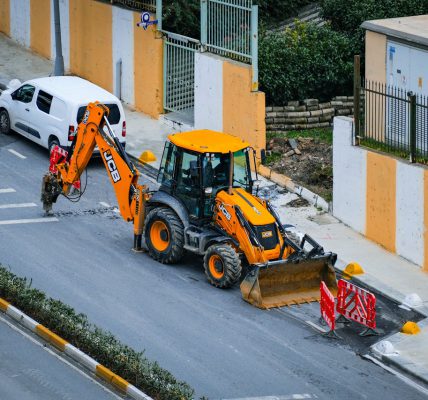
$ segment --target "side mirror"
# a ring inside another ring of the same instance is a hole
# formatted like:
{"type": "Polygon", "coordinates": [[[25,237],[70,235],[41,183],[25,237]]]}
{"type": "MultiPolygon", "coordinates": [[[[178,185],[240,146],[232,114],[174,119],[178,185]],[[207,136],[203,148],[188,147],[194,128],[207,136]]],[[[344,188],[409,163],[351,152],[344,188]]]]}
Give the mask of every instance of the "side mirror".
{"type": "Polygon", "coordinates": [[[11,96],[12,100],[14,100],[15,101],[17,97],[17,92],[16,91],[12,93],[11,96]]]}

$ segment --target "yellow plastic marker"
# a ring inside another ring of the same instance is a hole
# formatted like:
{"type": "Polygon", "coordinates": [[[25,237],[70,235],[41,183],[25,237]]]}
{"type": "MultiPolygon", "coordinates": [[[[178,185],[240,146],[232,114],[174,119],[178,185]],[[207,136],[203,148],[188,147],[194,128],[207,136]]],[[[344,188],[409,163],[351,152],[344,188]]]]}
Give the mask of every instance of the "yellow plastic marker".
{"type": "Polygon", "coordinates": [[[401,330],[401,333],[412,335],[414,335],[420,333],[420,328],[417,324],[417,323],[411,321],[407,321],[403,326],[401,330]]]}
{"type": "Polygon", "coordinates": [[[142,152],[139,158],[139,162],[140,161],[144,163],[147,163],[156,161],[156,157],[153,152],[147,150],[143,152],[142,152]]]}
{"type": "Polygon", "coordinates": [[[359,264],[355,262],[350,262],[346,267],[343,272],[345,276],[350,277],[357,275],[364,274],[364,270],[363,269],[359,264]]]}

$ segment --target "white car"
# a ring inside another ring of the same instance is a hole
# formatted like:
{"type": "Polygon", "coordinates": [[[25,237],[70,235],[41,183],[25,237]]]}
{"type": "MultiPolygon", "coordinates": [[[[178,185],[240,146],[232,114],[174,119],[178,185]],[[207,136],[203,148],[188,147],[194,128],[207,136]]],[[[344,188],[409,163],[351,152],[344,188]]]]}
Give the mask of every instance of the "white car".
{"type": "Polygon", "coordinates": [[[7,135],[12,130],[50,150],[56,145],[68,150],[72,142],[74,133],[83,116],[88,103],[98,101],[106,105],[110,111],[108,120],[120,142],[125,148],[126,126],[125,115],[120,100],[114,95],[94,84],[78,77],[68,76],[60,76],[34,79],[27,81],[22,84],[16,80],[10,82],[11,87],[0,94],[0,132],[7,135]]]}

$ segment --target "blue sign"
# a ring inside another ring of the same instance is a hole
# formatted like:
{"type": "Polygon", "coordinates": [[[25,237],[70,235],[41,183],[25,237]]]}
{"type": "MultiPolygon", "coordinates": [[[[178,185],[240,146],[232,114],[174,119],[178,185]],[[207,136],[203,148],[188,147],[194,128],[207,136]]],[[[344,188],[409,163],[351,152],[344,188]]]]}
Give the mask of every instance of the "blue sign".
{"type": "Polygon", "coordinates": [[[152,25],[156,25],[158,24],[158,20],[151,20],[151,14],[148,12],[143,12],[141,15],[141,20],[138,24],[137,22],[137,26],[141,26],[145,29],[143,30],[147,30],[148,26],[152,25]]]}

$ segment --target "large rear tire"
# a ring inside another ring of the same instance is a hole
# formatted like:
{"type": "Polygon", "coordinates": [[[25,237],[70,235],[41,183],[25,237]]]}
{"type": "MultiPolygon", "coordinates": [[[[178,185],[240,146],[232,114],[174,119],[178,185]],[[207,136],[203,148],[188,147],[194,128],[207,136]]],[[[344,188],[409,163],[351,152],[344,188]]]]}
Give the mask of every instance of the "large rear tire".
{"type": "Polygon", "coordinates": [[[164,264],[170,264],[178,262],[182,257],[184,253],[184,228],[182,222],[176,214],[170,209],[166,207],[159,207],[151,210],[147,215],[145,227],[145,240],[151,257],[156,260],[164,264]]]}
{"type": "Polygon", "coordinates": [[[204,263],[205,273],[210,283],[216,287],[223,288],[229,288],[239,281],[242,269],[241,261],[237,253],[230,245],[224,244],[215,244],[209,247],[204,257],[204,263]]]}

